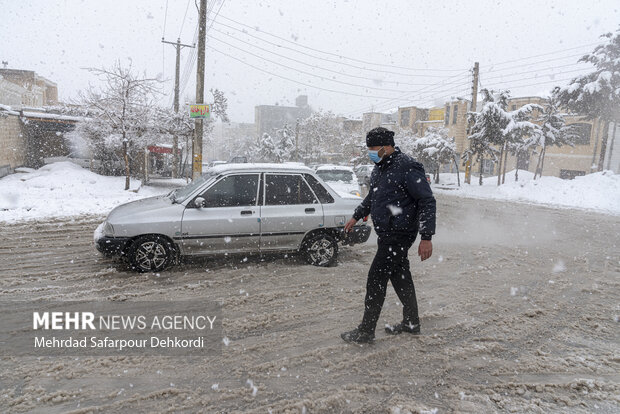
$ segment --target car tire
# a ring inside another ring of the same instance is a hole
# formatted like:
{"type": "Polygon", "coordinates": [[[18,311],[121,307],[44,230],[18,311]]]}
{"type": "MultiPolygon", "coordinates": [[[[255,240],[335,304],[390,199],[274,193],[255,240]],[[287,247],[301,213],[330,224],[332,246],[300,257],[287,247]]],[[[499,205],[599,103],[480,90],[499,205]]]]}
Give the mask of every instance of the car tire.
{"type": "Polygon", "coordinates": [[[333,266],[336,262],[338,254],[338,247],[337,240],[332,236],[326,233],[321,233],[310,237],[309,239],[304,242],[302,250],[307,262],[312,265],[322,267],[333,266]]]}
{"type": "Polygon", "coordinates": [[[127,258],[131,266],[132,270],[142,273],[149,272],[159,272],[164,270],[173,260],[175,251],[171,242],[164,237],[156,235],[146,235],[138,238],[132,243],[127,252],[127,258]]]}

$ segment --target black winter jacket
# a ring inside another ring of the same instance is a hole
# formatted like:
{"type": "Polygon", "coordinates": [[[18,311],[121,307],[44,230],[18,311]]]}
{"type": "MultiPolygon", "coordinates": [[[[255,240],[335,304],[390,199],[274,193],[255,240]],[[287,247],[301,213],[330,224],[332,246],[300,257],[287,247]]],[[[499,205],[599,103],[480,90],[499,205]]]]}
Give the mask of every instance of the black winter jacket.
{"type": "Polygon", "coordinates": [[[395,151],[381,160],[374,168],[371,174],[369,193],[358,207],[354,211],[353,218],[358,220],[370,214],[372,218],[373,224],[380,241],[390,241],[407,240],[413,242],[419,232],[422,240],[430,240],[435,232],[436,212],[436,202],[429,184],[426,179],[423,166],[407,155],[401,152],[399,148],[395,146],[395,151]]]}

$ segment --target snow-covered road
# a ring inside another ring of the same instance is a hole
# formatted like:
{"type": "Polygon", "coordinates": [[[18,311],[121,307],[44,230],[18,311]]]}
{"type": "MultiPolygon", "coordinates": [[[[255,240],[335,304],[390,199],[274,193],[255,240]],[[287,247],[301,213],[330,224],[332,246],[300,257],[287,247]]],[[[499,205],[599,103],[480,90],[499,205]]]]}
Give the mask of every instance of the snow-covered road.
{"type": "MultiPolygon", "coordinates": [[[[223,331],[228,340],[220,355],[199,360],[159,357],[1,358],[0,411],[5,412],[199,412],[393,412],[617,412],[620,402],[619,309],[620,295],[620,217],[438,194],[438,228],[432,258],[422,264],[417,257],[417,245],[409,252],[422,316],[422,337],[387,337],[380,328],[375,345],[356,346],[344,343],[338,335],[361,321],[366,274],[376,248],[371,242],[363,246],[342,248],[338,267],[315,268],[294,257],[237,257],[191,261],[159,275],[138,275],[97,254],[92,245],[92,232],[103,217],[3,225],[0,241],[0,295],[6,299],[38,300],[42,299],[177,300],[201,297],[222,300],[223,331]]],[[[379,326],[397,321],[402,313],[398,300],[390,286],[379,326]]]]}

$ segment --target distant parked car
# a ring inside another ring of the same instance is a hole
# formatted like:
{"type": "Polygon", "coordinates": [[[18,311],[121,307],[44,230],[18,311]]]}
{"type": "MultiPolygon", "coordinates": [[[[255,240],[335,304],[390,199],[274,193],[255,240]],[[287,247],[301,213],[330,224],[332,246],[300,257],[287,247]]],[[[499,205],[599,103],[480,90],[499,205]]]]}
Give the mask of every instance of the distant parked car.
{"type": "Polygon", "coordinates": [[[374,170],[374,165],[360,165],[356,167],[355,166],[354,170],[357,177],[359,183],[366,185],[367,187],[369,186],[370,178],[373,168],[374,170]]]}
{"type": "Polygon", "coordinates": [[[236,157],[232,157],[228,162],[229,163],[247,163],[248,161],[247,157],[243,156],[234,156],[236,157]]]}
{"type": "Polygon", "coordinates": [[[301,251],[310,265],[329,266],[336,262],[339,242],[346,244],[362,243],[368,240],[371,231],[364,221],[356,225],[351,233],[344,233],[344,225],[360,200],[345,199],[327,185],[308,167],[280,164],[227,164],[214,167],[187,186],[177,189],[164,196],[157,196],[122,204],[111,211],[104,222],[97,227],[94,236],[96,248],[105,255],[126,257],[133,269],[140,272],[161,271],[180,256],[287,251],[301,251]]]}
{"type": "Polygon", "coordinates": [[[361,192],[360,187],[353,169],[351,167],[334,165],[321,165],[316,170],[317,175],[322,178],[325,182],[343,197],[349,197],[353,196],[357,197],[361,197],[361,192]]]}

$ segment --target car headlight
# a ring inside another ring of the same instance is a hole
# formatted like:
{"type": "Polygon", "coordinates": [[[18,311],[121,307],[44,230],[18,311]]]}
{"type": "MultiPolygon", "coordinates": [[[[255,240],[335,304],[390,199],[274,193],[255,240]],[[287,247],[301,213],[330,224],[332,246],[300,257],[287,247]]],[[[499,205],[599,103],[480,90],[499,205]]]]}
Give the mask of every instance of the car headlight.
{"type": "Polygon", "coordinates": [[[109,237],[113,236],[114,232],[113,226],[108,222],[104,222],[103,230],[103,234],[108,237],[109,237]]]}
{"type": "Polygon", "coordinates": [[[351,191],[350,190],[350,194],[357,195],[355,196],[361,197],[361,195],[359,191],[355,190],[351,191]]]}

